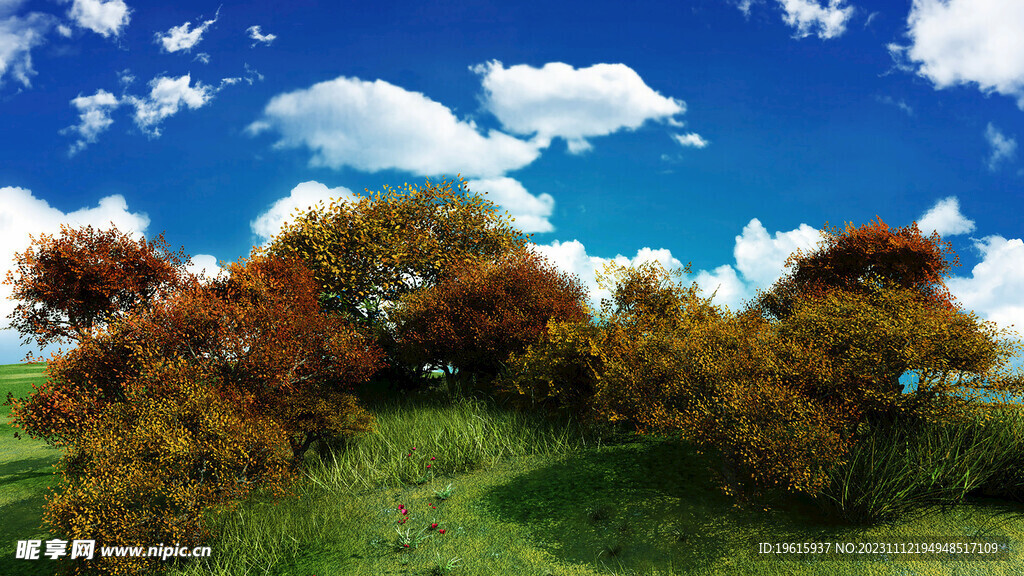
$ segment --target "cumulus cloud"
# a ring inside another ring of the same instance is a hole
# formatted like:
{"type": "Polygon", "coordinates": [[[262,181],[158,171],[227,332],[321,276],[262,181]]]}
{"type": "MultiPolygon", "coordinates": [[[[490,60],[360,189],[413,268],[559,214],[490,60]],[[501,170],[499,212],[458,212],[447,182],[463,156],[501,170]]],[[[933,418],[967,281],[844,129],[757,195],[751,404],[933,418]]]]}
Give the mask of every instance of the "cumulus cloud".
{"type": "Polygon", "coordinates": [[[255,25],[247,29],[250,39],[254,40],[250,47],[254,47],[259,44],[269,45],[278,37],[274,34],[262,34],[261,30],[261,26],[255,25]]]}
{"type": "Polygon", "coordinates": [[[459,120],[450,109],[420,93],[409,91],[381,80],[370,82],[354,78],[341,77],[309,87],[275,96],[266,106],[260,119],[249,126],[249,133],[275,132],[280,136],[275,146],[285,148],[307,148],[312,154],[310,165],[337,169],[346,166],[367,172],[394,169],[422,175],[460,174],[480,178],[496,177],[531,163],[539,154],[539,146],[494,130],[482,135],[473,122],[459,120]]]}
{"type": "Polygon", "coordinates": [[[69,150],[69,155],[73,155],[84,149],[88,145],[96,142],[99,134],[107,130],[113,121],[109,114],[121,104],[118,98],[109,92],[101,89],[91,96],[84,96],[80,95],[71,100],[71,105],[79,112],[79,123],[68,127],[61,131],[62,135],[72,133],[78,135],[78,140],[72,144],[69,150]]]}
{"type": "Polygon", "coordinates": [[[200,254],[191,257],[191,262],[186,268],[186,270],[208,280],[216,278],[221,273],[222,269],[218,264],[218,260],[215,256],[206,254],[200,254]]]}
{"type": "Polygon", "coordinates": [[[545,192],[537,196],[530,194],[520,182],[510,177],[497,178],[478,180],[472,180],[466,183],[470,191],[480,194],[487,193],[487,199],[497,204],[508,212],[515,220],[515,226],[525,233],[540,233],[553,231],[554,227],[549,220],[554,208],[555,202],[553,197],[545,192]]]}
{"type": "Polygon", "coordinates": [[[814,34],[823,39],[828,39],[840,36],[845,32],[847,24],[853,14],[854,8],[846,5],[846,0],[829,0],[827,6],[822,4],[817,0],[777,0],[784,11],[783,20],[796,30],[795,36],[802,38],[814,34]]]}
{"type": "Polygon", "coordinates": [[[166,32],[162,33],[159,32],[155,34],[156,40],[161,45],[163,50],[169,53],[181,51],[188,52],[201,41],[204,33],[216,22],[219,17],[219,7],[217,12],[211,20],[207,20],[193,28],[193,24],[189,22],[173,27],[166,32]]]}
{"type": "Polygon", "coordinates": [[[559,269],[576,275],[587,289],[591,299],[591,305],[596,309],[600,304],[601,299],[610,298],[610,292],[599,287],[595,275],[602,270],[607,263],[612,261],[624,266],[635,265],[647,262],[657,262],[669,269],[681,268],[684,264],[670,254],[668,249],[641,248],[633,258],[618,255],[613,258],[605,258],[589,255],[584,245],[577,240],[562,242],[557,240],[545,245],[529,244],[530,248],[547,258],[559,269]]]}
{"type": "Polygon", "coordinates": [[[931,81],[937,90],[959,85],[975,85],[985,93],[996,92],[1016,99],[1019,107],[1024,108],[1024,3],[999,0],[914,0],[907,21],[907,35],[910,41],[909,45],[890,44],[889,49],[897,64],[931,81]]]}
{"type": "MultiPolygon", "coordinates": [[[[125,198],[119,195],[109,196],[100,200],[97,206],[83,208],[69,213],[65,213],[49,205],[45,200],[35,197],[30,190],[17,187],[1,187],[0,192],[0,264],[0,277],[5,277],[8,270],[12,269],[15,252],[22,252],[30,246],[30,235],[37,237],[41,233],[58,234],[61,223],[76,226],[90,225],[99,229],[109,229],[111,222],[121,231],[131,234],[137,238],[144,233],[150,222],[148,215],[129,211],[125,198]]],[[[7,329],[0,331],[3,362],[17,362],[25,353],[17,349],[19,339],[15,331],[7,329]]],[[[0,326],[6,328],[9,316],[17,304],[8,298],[13,294],[10,286],[0,284],[0,326]]]]}
{"type": "Polygon", "coordinates": [[[929,236],[935,231],[942,237],[972,232],[975,228],[975,223],[963,215],[960,211],[959,203],[956,197],[951,196],[940,200],[917,221],[918,227],[924,236],[929,236]]]}
{"type": "Polygon", "coordinates": [[[985,138],[990,148],[990,153],[987,161],[987,165],[990,171],[995,171],[1002,162],[1011,160],[1015,157],[1017,149],[1017,143],[1014,138],[1006,136],[989,122],[985,132],[985,138]]]}
{"type": "Polygon", "coordinates": [[[498,60],[470,68],[481,76],[484,93],[483,106],[498,119],[506,130],[519,135],[535,135],[541,145],[546,146],[553,137],[566,139],[570,153],[580,153],[591,148],[587,138],[606,135],[625,129],[634,130],[649,120],[666,121],[685,112],[685,102],[663,96],[648,86],[634,70],[623,64],[600,64],[578,69],[563,63],[549,63],[540,68],[517,64],[506,69],[498,60]]]}
{"type": "Polygon", "coordinates": [[[688,133],[684,135],[678,134],[673,134],[672,137],[678,144],[684,147],[692,147],[700,149],[705,148],[710,143],[697,133],[688,133]]]}
{"type": "Polygon", "coordinates": [[[281,230],[282,226],[290,221],[296,210],[305,211],[318,204],[328,205],[335,200],[345,201],[355,199],[356,195],[349,189],[345,187],[328,188],[325,184],[315,181],[307,181],[299,184],[292,189],[288,196],[280,198],[249,224],[253,233],[266,243],[281,230]]]}
{"type": "MultiPolygon", "coordinates": [[[[792,231],[777,231],[771,235],[756,218],[751,220],[735,238],[734,263],[717,266],[710,270],[700,270],[687,275],[686,282],[696,282],[704,297],[713,297],[712,302],[736,310],[755,297],[757,289],[768,289],[785,271],[785,261],[795,249],[813,250],[821,239],[821,232],[803,223],[792,231]]],[[[532,245],[533,249],[549,258],[559,269],[577,275],[588,289],[593,304],[599,304],[601,298],[606,298],[611,294],[598,288],[595,275],[609,260],[625,266],[654,260],[667,268],[681,268],[684,264],[666,249],[641,248],[634,257],[618,255],[613,258],[604,258],[588,254],[583,244],[578,241],[561,242],[557,240],[545,245],[532,245]]]]}
{"type": "Polygon", "coordinates": [[[734,256],[737,268],[742,274],[744,279],[759,288],[767,288],[783,275],[787,257],[799,248],[806,252],[815,249],[823,237],[820,231],[802,223],[798,228],[785,232],[778,231],[771,235],[758,219],[754,217],[743,229],[740,235],[735,237],[734,256]]]}
{"type": "Polygon", "coordinates": [[[1019,334],[1024,334],[1024,305],[1020,296],[1024,291],[1024,242],[1020,238],[1008,239],[998,235],[991,235],[974,242],[974,246],[982,256],[981,262],[973,268],[971,276],[949,278],[946,283],[951,292],[965,309],[974,311],[987,320],[994,322],[1002,328],[1011,328],[1019,334]]]}
{"type": "Polygon", "coordinates": [[[90,30],[105,37],[119,37],[130,21],[130,10],[123,0],[73,0],[73,4],[68,13],[68,17],[79,27],[90,30]]]}
{"type": "Polygon", "coordinates": [[[212,99],[217,89],[199,82],[192,84],[190,75],[186,74],[177,78],[161,76],[150,81],[150,94],[144,97],[126,96],[124,100],[135,108],[134,115],[135,124],[144,132],[153,137],[159,137],[161,133],[160,124],[167,118],[177,113],[184,107],[194,110],[203,107],[212,99]]]}
{"type": "MultiPolygon", "coordinates": [[[[52,16],[41,13],[30,13],[22,17],[11,15],[0,4],[0,87],[4,82],[6,77],[11,77],[24,87],[31,87],[31,77],[35,75],[31,55],[31,51],[45,43],[45,36],[55,24],[55,20],[52,16]]],[[[16,4],[7,9],[12,11],[16,4]]]]}

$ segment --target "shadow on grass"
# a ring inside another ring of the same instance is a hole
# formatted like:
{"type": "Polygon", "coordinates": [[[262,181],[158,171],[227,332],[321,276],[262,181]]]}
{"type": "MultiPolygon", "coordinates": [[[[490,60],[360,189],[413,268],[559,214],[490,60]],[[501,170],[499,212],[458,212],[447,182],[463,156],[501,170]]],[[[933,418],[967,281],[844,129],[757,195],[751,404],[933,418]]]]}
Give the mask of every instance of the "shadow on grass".
{"type": "Polygon", "coordinates": [[[537,544],[566,561],[647,572],[706,570],[747,547],[752,554],[757,541],[815,541],[841,534],[851,536],[860,530],[840,525],[820,515],[814,507],[792,501],[783,501],[770,511],[738,508],[711,480],[711,460],[685,444],[638,436],[635,441],[574,454],[556,463],[524,473],[485,494],[481,504],[500,519],[525,525],[537,544]]]}
{"type": "Polygon", "coordinates": [[[47,476],[54,476],[54,470],[52,466],[57,459],[49,457],[26,458],[0,464],[0,491],[4,486],[29,479],[47,476]]]}
{"type": "Polygon", "coordinates": [[[0,507],[0,518],[4,519],[0,525],[0,543],[4,547],[0,557],[0,574],[34,576],[53,575],[58,564],[41,555],[41,560],[16,560],[16,548],[18,540],[47,540],[51,536],[42,525],[42,509],[45,502],[44,492],[48,483],[47,479],[22,480],[23,488],[34,488],[35,495],[8,503],[0,507]]]}

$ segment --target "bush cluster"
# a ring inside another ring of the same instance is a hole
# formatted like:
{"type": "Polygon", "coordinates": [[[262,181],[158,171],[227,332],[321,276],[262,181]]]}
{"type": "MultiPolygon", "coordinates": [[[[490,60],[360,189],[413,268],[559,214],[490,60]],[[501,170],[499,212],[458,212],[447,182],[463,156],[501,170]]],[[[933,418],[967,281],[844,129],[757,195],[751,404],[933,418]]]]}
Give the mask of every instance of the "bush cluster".
{"type": "MultiPolygon", "coordinates": [[[[21,302],[12,317],[14,327],[41,345],[63,339],[75,343],[69,352],[56,354],[48,369],[48,381],[26,399],[8,398],[16,426],[63,449],[61,481],[46,505],[45,518],[61,537],[95,539],[100,546],[196,545],[209,537],[204,518],[214,509],[230,506],[258,489],[280,494],[295,480],[310,446],[338,446],[375,425],[359,394],[370,379],[384,377],[407,388],[427,385],[423,373],[438,367],[453,381],[488,391],[509,357],[540,337],[549,321],[581,321],[588,316],[582,286],[525,247],[525,238],[493,204],[467,190],[461,181],[392,190],[312,208],[285,227],[268,247],[230,265],[213,281],[203,281],[185,271],[188,258],[170,251],[162,238],[150,243],[115,230],[63,229],[58,237],[44,235],[16,258],[17,270],[6,279],[21,302]]],[[[71,565],[75,570],[127,575],[153,568],[152,561],[123,558],[71,565]]]]}
{"type": "MultiPolygon", "coordinates": [[[[950,252],[937,236],[923,237],[915,226],[892,230],[880,220],[858,228],[824,230],[825,239],[815,252],[791,256],[789,273],[740,312],[730,312],[701,297],[696,285],[681,281],[688,269],[671,272],[654,263],[631,267],[609,264],[601,282],[611,293],[594,322],[549,324],[543,338],[511,358],[505,386],[536,402],[560,406],[592,420],[627,422],[639,431],[674,436],[719,455],[722,488],[744,499],[780,490],[808,494],[845,506],[834,495],[838,478],[862,452],[859,448],[895,426],[920,422],[939,427],[965,425],[975,419],[974,400],[992,392],[1021,392],[1024,379],[1006,367],[1020,345],[994,326],[958,309],[941,280],[950,267],[944,257],[950,252]],[[910,372],[919,380],[913,391],[904,390],[899,379],[910,372]]],[[[879,508],[848,514],[877,518],[886,514],[879,508]]]]}

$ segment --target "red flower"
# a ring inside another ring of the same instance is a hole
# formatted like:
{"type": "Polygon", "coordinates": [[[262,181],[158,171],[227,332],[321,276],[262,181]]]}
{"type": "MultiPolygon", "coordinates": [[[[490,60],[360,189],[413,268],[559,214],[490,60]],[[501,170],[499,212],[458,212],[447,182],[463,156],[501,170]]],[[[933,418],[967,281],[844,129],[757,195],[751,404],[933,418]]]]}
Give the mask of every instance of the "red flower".
{"type": "Polygon", "coordinates": [[[406,515],[408,514],[408,510],[406,509],[401,509],[401,513],[404,515],[406,515]]]}
{"type": "Polygon", "coordinates": [[[431,457],[430,460],[436,460],[436,457],[431,457]]]}
{"type": "Polygon", "coordinates": [[[428,464],[427,463],[426,468],[430,468],[431,466],[432,465],[428,464]]]}
{"type": "Polygon", "coordinates": [[[431,529],[434,529],[438,527],[438,524],[436,523],[432,523],[431,525],[431,529]]]}
{"type": "Polygon", "coordinates": [[[437,532],[439,532],[439,534],[443,534],[445,533],[445,529],[441,529],[437,532]]]}

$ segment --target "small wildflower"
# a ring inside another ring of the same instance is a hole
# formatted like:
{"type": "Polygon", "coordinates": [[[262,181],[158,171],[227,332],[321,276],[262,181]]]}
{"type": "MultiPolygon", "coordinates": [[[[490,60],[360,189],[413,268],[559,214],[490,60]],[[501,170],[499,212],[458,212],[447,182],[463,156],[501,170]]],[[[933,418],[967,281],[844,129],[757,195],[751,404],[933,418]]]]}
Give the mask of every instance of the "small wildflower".
{"type": "Polygon", "coordinates": [[[427,463],[426,468],[430,468],[431,466],[432,465],[428,464],[427,463]]]}
{"type": "Polygon", "coordinates": [[[405,509],[404,504],[399,504],[399,507],[398,505],[399,510],[405,509]]]}
{"type": "Polygon", "coordinates": [[[439,534],[443,534],[445,533],[445,529],[439,529],[439,534]]]}
{"type": "Polygon", "coordinates": [[[431,529],[436,529],[438,526],[438,524],[436,523],[432,523],[431,525],[431,529]]]}
{"type": "Polygon", "coordinates": [[[436,457],[431,457],[430,460],[432,461],[436,460],[436,457]]]}
{"type": "Polygon", "coordinates": [[[418,448],[415,447],[413,447],[412,450],[414,451],[418,448]]]}
{"type": "Polygon", "coordinates": [[[408,514],[408,510],[406,509],[402,509],[401,512],[403,515],[407,515],[408,514]]]}

